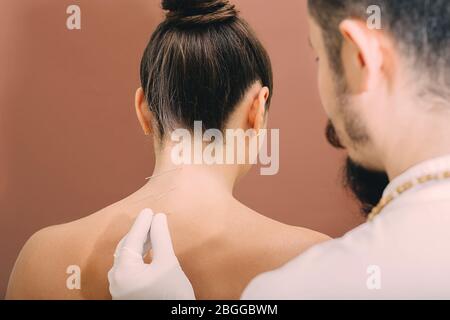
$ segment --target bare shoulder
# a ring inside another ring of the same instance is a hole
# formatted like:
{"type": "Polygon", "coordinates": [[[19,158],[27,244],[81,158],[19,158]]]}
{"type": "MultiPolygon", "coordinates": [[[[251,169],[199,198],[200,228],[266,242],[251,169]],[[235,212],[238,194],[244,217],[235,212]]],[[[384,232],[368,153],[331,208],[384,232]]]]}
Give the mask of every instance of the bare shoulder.
{"type": "Polygon", "coordinates": [[[276,222],[271,224],[269,236],[258,246],[262,249],[264,249],[272,254],[265,256],[267,260],[266,260],[271,266],[270,270],[276,269],[307,251],[314,246],[329,240],[332,239],[325,234],[309,229],[300,227],[292,226],[285,224],[276,222]]]}
{"type": "MultiPolygon", "coordinates": [[[[286,225],[287,230],[285,236],[289,238],[294,248],[297,247],[302,251],[299,254],[316,245],[332,239],[327,235],[314,230],[301,227],[286,225]]],[[[285,241],[289,241],[287,238],[285,241]]]]}
{"type": "Polygon", "coordinates": [[[265,262],[269,262],[273,268],[278,267],[301,254],[313,246],[322,243],[331,239],[330,237],[317,231],[302,227],[294,226],[283,223],[267,217],[242,205],[239,209],[243,212],[247,212],[246,219],[241,224],[246,226],[245,234],[248,234],[253,244],[251,251],[256,255],[265,254],[265,262]]]}
{"type": "Polygon", "coordinates": [[[32,235],[26,243],[19,254],[9,281],[8,289],[6,299],[52,299],[65,298],[55,294],[60,291],[65,286],[66,270],[68,266],[64,267],[63,248],[67,248],[67,244],[65,238],[62,234],[65,227],[57,226],[53,226],[41,230],[32,235]]]}
{"type": "Polygon", "coordinates": [[[302,227],[290,225],[280,222],[265,216],[251,209],[240,203],[238,205],[241,212],[246,212],[248,218],[247,223],[255,226],[252,229],[270,242],[282,245],[287,248],[306,248],[311,246],[331,239],[329,236],[314,230],[302,227]]]}
{"type": "Polygon", "coordinates": [[[313,246],[331,239],[330,237],[324,234],[314,230],[302,227],[294,226],[281,223],[275,221],[272,225],[274,230],[279,230],[275,233],[273,233],[272,241],[280,248],[280,250],[285,252],[285,253],[294,257],[300,254],[308,249],[313,246]]]}
{"type": "Polygon", "coordinates": [[[126,216],[109,217],[112,210],[105,208],[94,214],[69,223],[45,228],[37,232],[26,242],[17,259],[12,273],[10,277],[7,294],[7,299],[110,299],[107,278],[107,273],[112,265],[115,246],[127,231],[133,219],[126,216]]]}
{"type": "Polygon", "coordinates": [[[289,228],[293,235],[301,239],[304,238],[309,239],[308,241],[315,243],[319,243],[333,239],[331,237],[321,232],[306,228],[302,227],[287,225],[288,229],[289,228]]]}

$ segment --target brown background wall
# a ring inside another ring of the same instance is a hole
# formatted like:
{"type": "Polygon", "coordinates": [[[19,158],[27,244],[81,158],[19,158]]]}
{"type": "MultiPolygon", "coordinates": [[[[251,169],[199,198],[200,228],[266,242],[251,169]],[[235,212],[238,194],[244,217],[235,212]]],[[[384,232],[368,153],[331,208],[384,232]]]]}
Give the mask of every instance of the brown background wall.
{"type": "MultiPolygon", "coordinates": [[[[82,217],[118,200],[138,189],[152,170],[153,161],[152,152],[137,123],[133,109],[134,92],[138,85],[138,69],[140,56],[151,32],[163,15],[157,0],[0,0],[0,297],[4,295],[8,277],[19,250],[30,235],[42,227],[67,222],[82,217]],[[66,8],[71,4],[78,4],[82,11],[82,31],[69,31],[66,27],[66,8]]],[[[354,204],[340,187],[340,171],[343,156],[326,144],[323,129],[326,122],[317,93],[314,59],[307,43],[306,6],[304,0],[265,1],[255,0],[234,0],[242,13],[254,27],[271,55],[274,67],[276,89],[270,116],[270,127],[281,129],[280,151],[281,155],[280,172],[277,176],[261,177],[255,168],[239,186],[236,194],[244,203],[266,215],[287,223],[312,228],[337,237],[361,222],[354,204]]]]}

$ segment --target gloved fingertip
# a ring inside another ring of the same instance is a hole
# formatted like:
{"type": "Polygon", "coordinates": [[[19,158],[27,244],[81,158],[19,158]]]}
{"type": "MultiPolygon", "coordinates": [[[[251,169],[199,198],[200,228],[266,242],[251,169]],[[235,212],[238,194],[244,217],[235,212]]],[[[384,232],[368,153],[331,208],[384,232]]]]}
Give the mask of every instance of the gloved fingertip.
{"type": "Polygon", "coordinates": [[[153,211],[151,209],[147,208],[146,208],[142,210],[139,215],[142,216],[148,216],[153,217],[154,215],[153,211]]]}

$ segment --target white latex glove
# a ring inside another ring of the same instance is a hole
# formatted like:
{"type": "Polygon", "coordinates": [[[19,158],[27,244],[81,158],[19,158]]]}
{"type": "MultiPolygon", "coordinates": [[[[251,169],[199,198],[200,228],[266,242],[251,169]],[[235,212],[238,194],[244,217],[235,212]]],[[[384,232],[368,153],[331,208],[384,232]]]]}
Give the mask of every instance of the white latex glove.
{"type": "Polygon", "coordinates": [[[191,284],[182,269],[174,252],[165,214],[154,215],[150,209],[145,209],[140,213],[130,231],[118,244],[114,257],[114,264],[108,275],[109,289],[113,299],[120,300],[195,300],[194,292],[191,284]],[[143,258],[148,251],[145,246],[149,244],[149,234],[153,251],[152,264],[145,264],[143,258]]]}

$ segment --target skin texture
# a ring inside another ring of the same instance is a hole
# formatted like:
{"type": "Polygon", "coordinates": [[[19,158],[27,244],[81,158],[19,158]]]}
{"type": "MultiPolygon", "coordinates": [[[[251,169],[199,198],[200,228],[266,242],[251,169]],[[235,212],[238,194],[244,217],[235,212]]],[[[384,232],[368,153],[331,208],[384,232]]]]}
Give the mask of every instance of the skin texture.
{"type": "MultiPolygon", "coordinates": [[[[286,225],[267,218],[248,208],[233,197],[233,189],[236,181],[251,168],[245,165],[211,166],[202,165],[186,166],[174,171],[170,158],[171,145],[167,140],[160,146],[157,135],[153,135],[156,158],[155,177],[139,190],[127,198],[83,219],[63,225],[46,228],[34,234],[21,251],[10,279],[7,299],[111,299],[108,288],[107,273],[113,264],[113,254],[117,244],[128,231],[140,211],[148,206],[155,212],[163,212],[167,214],[175,251],[183,269],[192,283],[197,299],[238,299],[248,283],[259,274],[279,267],[315,244],[330,239],[326,236],[311,230],[286,225]],[[66,286],[66,268],[71,265],[78,265],[81,269],[81,290],[68,290],[66,286]]],[[[263,128],[267,121],[265,102],[269,94],[268,90],[255,83],[229,120],[227,128],[263,128]]],[[[152,118],[140,88],[136,94],[136,111],[145,134],[153,134],[152,118]]],[[[151,260],[151,252],[146,261],[151,260]]]]}

